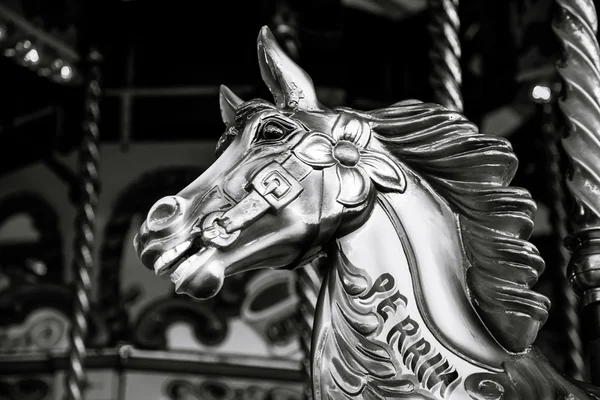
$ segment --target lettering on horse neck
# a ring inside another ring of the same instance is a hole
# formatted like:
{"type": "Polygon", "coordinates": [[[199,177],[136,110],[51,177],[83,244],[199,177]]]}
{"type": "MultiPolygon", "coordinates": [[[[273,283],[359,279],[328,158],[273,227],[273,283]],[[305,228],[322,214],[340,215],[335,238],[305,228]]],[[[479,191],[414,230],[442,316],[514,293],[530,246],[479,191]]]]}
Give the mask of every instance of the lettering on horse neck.
{"type": "MultiPolygon", "coordinates": [[[[411,370],[425,387],[433,392],[439,389],[442,398],[448,387],[460,378],[457,372],[441,354],[433,349],[430,343],[421,336],[419,324],[408,315],[403,320],[392,326],[387,335],[386,341],[391,347],[393,342],[397,338],[397,348],[402,358],[404,365],[411,370]]],[[[391,292],[395,286],[394,276],[386,272],[379,276],[366,294],[360,297],[363,301],[371,298],[377,293],[391,293],[377,305],[376,312],[387,322],[389,314],[396,313],[398,306],[406,308],[409,300],[398,290],[391,292]]]]}
{"type": "Polygon", "coordinates": [[[383,399],[387,398],[428,399],[468,398],[461,383],[465,377],[475,372],[487,371],[451,353],[438,339],[424,322],[416,300],[405,250],[392,223],[381,206],[377,205],[368,221],[356,231],[337,240],[337,247],[329,254],[331,263],[321,296],[316,316],[313,357],[314,392],[317,400],[327,393],[337,393],[337,398],[358,399],[383,399]]]}

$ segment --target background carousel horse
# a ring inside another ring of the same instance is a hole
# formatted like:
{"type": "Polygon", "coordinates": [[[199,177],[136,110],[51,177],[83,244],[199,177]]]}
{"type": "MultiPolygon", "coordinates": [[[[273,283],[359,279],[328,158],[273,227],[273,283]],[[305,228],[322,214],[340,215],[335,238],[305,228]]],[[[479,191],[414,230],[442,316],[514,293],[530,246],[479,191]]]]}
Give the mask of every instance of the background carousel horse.
{"type": "Polygon", "coordinates": [[[223,86],[221,96],[221,111],[227,130],[218,144],[219,157],[212,167],[177,195],[164,198],[153,205],[134,242],[142,263],[159,275],[170,273],[177,292],[208,299],[219,291],[226,276],[256,268],[293,268],[320,261],[328,271],[320,293],[314,324],[312,354],[313,396],[317,399],[327,398],[486,399],[594,399],[599,397],[556,372],[531,345],[547,316],[550,301],[531,289],[545,266],[535,247],[527,241],[532,231],[536,206],[526,190],[508,186],[517,168],[517,161],[507,140],[479,133],[475,126],[458,113],[438,105],[409,100],[369,113],[346,108],[328,109],[319,103],[310,77],[283,52],[265,26],[258,37],[258,53],[261,75],[274,97],[274,104],[259,99],[244,102],[223,86]]]}

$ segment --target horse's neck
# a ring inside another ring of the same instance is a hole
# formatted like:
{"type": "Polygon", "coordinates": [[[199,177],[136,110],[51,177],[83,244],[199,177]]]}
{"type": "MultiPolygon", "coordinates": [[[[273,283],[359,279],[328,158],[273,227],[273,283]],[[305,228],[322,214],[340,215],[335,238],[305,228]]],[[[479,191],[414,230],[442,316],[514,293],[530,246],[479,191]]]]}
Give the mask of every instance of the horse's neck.
{"type": "Polygon", "coordinates": [[[315,320],[312,349],[314,394],[319,400],[323,393],[337,392],[353,399],[365,390],[379,390],[387,397],[399,397],[410,386],[430,394],[437,393],[438,398],[468,398],[460,382],[467,376],[485,371],[502,370],[502,362],[509,356],[491,337],[471,307],[462,284],[464,272],[462,248],[456,219],[444,202],[414,181],[410,189],[400,195],[381,195],[368,221],[353,233],[339,239],[330,254],[331,266],[322,288],[315,320]]]}
{"type": "MultiPolygon", "coordinates": [[[[392,307],[377,308],[370,310],[385,316],[384,334],[396,324],[409,316],[422,329],[424,338],[434,345],[448,349],[453,354],[470,364],[489,369],[501,369],[501,363],[508,355],[489,333],[477,315],[469,302],[464,280],[466,266],[457,219],[445,202],[415,181],[405,193],[380,195],[372,215],[364,226],[339,240],[337,248],[341,256],[356,268],[355,274],[362,274],[370,286],[381,286],[372,290],[388,291],[387,295],[402,299],[392,307]],[[386,277],[391,277],[393,281],[381,282],[386,277]]],[[[341,276],[342,281],[355,279],[341,276]]]]}
{"type": "Polygon", "coordinates": [[[506,352],[493,339],[476,315],[468,300],[463,283],[464,261],[458,223],[448,206],[431,192],[415,185],[416,189],[399,195],[381,195],[368,221],[355,232],[337,240],[329,255],[331,263],[320,294],[315,318],[312,347],[313,396],[316,400],[335,399],[414,399],[461,400],[479,398],[500,398],[506,389],[507,398],[548,398],[556,393],[573,393],[577,398],[586,399],[590,397],[550,370],[547,363],[531,353],[516,355],[506,352]]]}

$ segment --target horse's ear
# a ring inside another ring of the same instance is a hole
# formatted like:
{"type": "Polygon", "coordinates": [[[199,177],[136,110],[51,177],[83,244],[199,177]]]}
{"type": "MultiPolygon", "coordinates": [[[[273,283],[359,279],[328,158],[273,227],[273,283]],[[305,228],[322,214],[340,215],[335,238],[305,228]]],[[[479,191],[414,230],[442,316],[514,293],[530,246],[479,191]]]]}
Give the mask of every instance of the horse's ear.
{"type": "Polygon", "coordinates": [[[277,43],[271,31],[267,26],[263,26],[259,34],[257,42],[258,59],[262,78],[272,94],[276,105],[281,108],[305,110],[319,110],[321,107],[318,101],[312,80],[304,70],[297,65],[294,61],[290,59],[277,43]]]}
{"type": "Polygon", "coordinates": [[[219,102],[222,120],[227,127],[233,126],[235,121],[235,116],[236,110],[239,105],[243,103],[243,100],[233,93],[229,88],[222,84],[220,87],[219,102]]]}

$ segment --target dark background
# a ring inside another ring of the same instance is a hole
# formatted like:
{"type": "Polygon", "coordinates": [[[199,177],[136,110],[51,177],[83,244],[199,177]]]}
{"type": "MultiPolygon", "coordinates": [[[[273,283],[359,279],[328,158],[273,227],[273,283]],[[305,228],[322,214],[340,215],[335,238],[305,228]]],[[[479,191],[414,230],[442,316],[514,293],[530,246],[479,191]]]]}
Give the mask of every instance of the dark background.
{"type": "MultiPolygon", "coordinates": [[[[271,24],[280,40],[292,40],[297,50],[297,59],[312,77],[317,87],[329,91],[322,100],[332,105],[339,103],[364,109],[388,104],[404,98],[433,99],[427,79],[431,69],[428,56],[429,38],[426,27],[430,16],[423,0],[414,0],[413,4],[423,4],[422,11],[414,13],[399,6],[391,7],[400,15],[394,20],[331,0],[307,1],[227,1],[204,3],[175,0],[167,2],[99,0],[83,2],[75,0],[4,0],[0,5],[16,12],[48,34],[52,34],[77,52],[92,43],[104,54],[103,77],[106,97],[103,102],[103,120],[102,140],[111,141],[126,139],[138,141],[218,138],[222,130],[217,112],[216,91],[221,83],[242,89],[241,97],[269,97],[261,81],[256,60],[255,42],[259,27],[271,24]],[[129,112],[123,113],[122,95],[127,88],[136,88],[129,112]],[[276,28],[283,21],[291,33],[279,34],[276,28]]],[[[460,3],[465,112],[473,121],[480,123],[488,112],[519,100],[532,78],[544,80],[555,57],[555,43],[550,27],[552,1],[494,0],[485,1],[465,0],[460,3]]],[[[74,117],[81,108],[81,97],[76,87],[58,85],[19,66],[12,59],[2,58],[0,62],[0,82],[6,102],[0,111],[4,144],[0,158],[5,164],[6,155],[23,146],[28,149],[19,152],[23,163],[54,147],[67,152],[77,142],[79,128],[74,117]],[[46,116],[18,126],[13,126],[15,119],[40,112],[46,116]],[[35,145],[24,145],[25,137],[35,137],[35,145]]],[[[8,39],[1,41],[4,48],[10,48],[20,35],[8,28],[8,39]]],[[[58,54],[49,48],[41,62],[48,62],[58,54]]]]}

